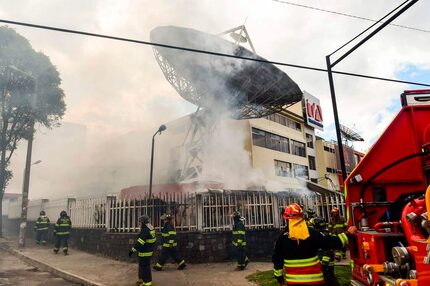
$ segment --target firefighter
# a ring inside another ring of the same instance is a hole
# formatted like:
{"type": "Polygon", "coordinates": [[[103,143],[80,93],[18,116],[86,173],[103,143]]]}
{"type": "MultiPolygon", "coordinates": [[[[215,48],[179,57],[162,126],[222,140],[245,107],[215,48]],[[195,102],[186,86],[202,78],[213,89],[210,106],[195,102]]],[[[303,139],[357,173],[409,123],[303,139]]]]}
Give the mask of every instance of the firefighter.
{"type": "Polygon", "coordinates": [[[302,208],[298,204],[294,203],[287,207],[284,211],[283,217],[286,222],[286,230],[279,237],[276,243],[272,260],[274,264],[274,276],[280,285],[308,285],[325,285],[325,284],[320,262],[317,255],[319,249],[325,249],[340,248],[348,244],[348,236],[356,232],[356,227],[350,227],[347,232],[339,234],[335,236],[324,236],[319,232],[311,228],[309,229],[306,224],[302,208]]]}
{"type": "Polygon", "coordinates": [[[57,221],[54,227],[55,244],[53,250],[55,254],[57,254],[62,244],[63,247],[63,251],[64,255],[68,255],[68,240],[70,235],[71,227],[71,221],[66,211],[65,212],[64,210],[60,212],[60,216],[57,221]]]}
{"type": "MultiPolygon", "coordinates": [[[[346,230],[347,226],[345,218],[339,214],[339,209],[336,207],[334,207],[331,212],[331,217],[329,221],[328,230],[330,234],[335,235],[342,233],[346,230]]],[[[335,252],[335,259],[338,261],[342,260],[341,259],[346,257],[346,248],[342,248],[344,249],[337,249],[335,252]]]]}
{"type": "Polygon", "coordinates": [[[144,215],[139,218],[141,225],[141,230],[133,247],[129,253],[130,258],[135,252],[137,254],[139,262],[138,276],[138,280],[136,282],[136,286],[147,286],[152,285],[152,280],[151,269],[150,264],[154,246],[156,239],[154,227],[150,223],[150,219],[148,215],[144,215]]]}
{"type": "MultiPolygon", "coordinates": [[[[334,273],[334,249],[327,249],[329,250],[320,249],[318,255],[320,262],[321,260],[323,274],[325,282],[327,286],[340,286],[340,285],[334,273]]],[[[319,231],[324,237],[330,235],[328,232],[327,224],[324,218],[320,217],[313,218],[313,223],[315,230],[319,231]]]]}
{"type": "Polygon", "coordinates": [[[245,226],[244,224],[245,218],[241,216],[240,212],[236,211],[232,212],[233,221],[234,221],[232,233],[232,241],[233,247],[237,261],[237,270],[244,270],[249,262],[249,260],[246,254],[246,249],[245,226]]]}
{"type": "Polygon", "coordinates": [[[306,212],[306,222],[308,227],[311,228],[313,227],[313,220],[315,216],[315,212],[312,208],[308,208],[306,212]]]}
{"type": "Polygon", "coordinates": [[[176,232],[172,222],[173,217],[169,214],[164,214],[159,218],[162,220],[163,224],[161,232],[162,232],[162,246],[161,255],[156,265],[152,266],[154,270],[161,271],[165,263],[170,255],[174,260],[178,265],[178,270],[182,270],[187,266],[184,260],[181,256],[177,247],[176,232]]]}
{"type": "Polygon", "coordinates": [[[40,215],[37,219],[35,224],[34,229],[36,233],[36,243],[39,244],[46,244],[46,241],[50,222],[49,218],[46,215],[44,210],[40,211],[40,215]]]}

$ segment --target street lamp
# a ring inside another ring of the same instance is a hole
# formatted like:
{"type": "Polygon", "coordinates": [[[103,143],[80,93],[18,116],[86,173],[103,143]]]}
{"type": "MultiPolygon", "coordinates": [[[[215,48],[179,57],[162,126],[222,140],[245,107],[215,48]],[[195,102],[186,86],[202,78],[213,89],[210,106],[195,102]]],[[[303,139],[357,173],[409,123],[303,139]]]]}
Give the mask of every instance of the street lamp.
{"type": "Polygon", "coordinates": [[[153,169],[153,164],[154,152],[154,148],[155,136],[158,134],[160,134],[167,129],[166,125],[162,124],[156,132],[152,137],[152,141],[151,156],[150,173],[149,191],[149,198],[151,198],[152,192],[152,187],[153,169]]]}

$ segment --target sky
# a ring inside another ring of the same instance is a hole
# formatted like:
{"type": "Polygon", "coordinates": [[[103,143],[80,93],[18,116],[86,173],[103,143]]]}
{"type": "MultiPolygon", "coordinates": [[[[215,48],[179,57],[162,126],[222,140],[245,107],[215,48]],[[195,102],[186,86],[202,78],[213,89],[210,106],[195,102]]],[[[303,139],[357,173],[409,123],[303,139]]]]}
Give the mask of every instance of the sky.
{"type": "MultiPolygon", "coordinates": [[[[168,1],[124,0],[120,1],[106,0],[16,0],[12,1],[0,1],[0,19],[32,23],[148,41],[150,31],[159,26],[171,25],[191,28],[213,34],[217,34],[245,23],[258,55],[270,60],[325,69],[325,57],[372,24],[372,22],[270,0],[187,0],[168,1]]],[[[149,138],[159,125],[193,112],[196,107],[179,96],[165,79],[149,46],[61,33],[12,25],[8,25],[30,41],[34,49],[48,55],[60,74],[66,97],[67,110],[63,121],[80,127],[79,135],[85,134],[85,143],[69,142],[76,150],[65,164],[78,169],[99,159],[108,165],[120,158],[120,153],[110,156],[105,142],[116,142],[117,148],[136,156],[145,157],[149,146],[149,138]],[[128,134],[137,134],[140,129],[146,135],[141,138],[141,151],[124,150],[135,146],[125,146],[121,139],[128,134]],[[79,152],[79,144],[85,145],[85,152],[79,152]]],[[[430,83],[430,33],[392,26],[388,26],[340,63],[333,69],[344,71],[383,77],[430,83]]],[[[399,96],[403,90],[422,87],[336,75],[334,79],[340,121],[360,134],[367,141],[354,144],[357,150],[366,151],[400,110],[399,96]]],[[[323,111],[325,130],[318,134],[329,140],[335,138],[332,110],[328,82],[326,73],[281,67],[300,87],[320,99],[323,111]]],[[[376,0],[366,2],[349,0],[336,1],[301,0],[288,2],[377,20],[403,1],[376,0]]],[[[419,1],[396,20],[396,24],[430,31],[429,1],[419,1]]],[[[25,152],[22,143],[13,166],[16,178],[10,186],[19,191],[22,180],[22,162],[25,152]]],[[[43,163],[36,167],[33,181],[40,189],[49,188],[50,183],[39,178],[49,165],[49,158],[44,154],[43,163]]],[[[147,169],[147,160],[136,167],[130,176],[138,176],[138,168],[147,169]]],[[[141,179],[134,178],[130,183],[143,183],[141,179]]],[[[119,167],[111,170],[110,174],[117,174],[119,167]]],[[[58,164],[50,166],[51,170],[58,169],[58,164]]],[[[335,59],[342,53],[336,53],[331,59],[335,59]]]]}

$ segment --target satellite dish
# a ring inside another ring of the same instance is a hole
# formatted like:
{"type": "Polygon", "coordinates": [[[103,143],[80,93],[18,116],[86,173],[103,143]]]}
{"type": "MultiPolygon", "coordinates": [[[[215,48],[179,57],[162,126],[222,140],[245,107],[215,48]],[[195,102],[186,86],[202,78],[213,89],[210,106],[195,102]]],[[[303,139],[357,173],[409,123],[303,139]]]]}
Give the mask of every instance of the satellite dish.
{"type": "Polygon", "coordinates": [[[232,32],[231,34],[230,32],[230,37],[234,39],[237,42],[241,43],[245,43],[247,42],[247,38],[244,36],[238,33],[234,32],[232,32]]]}
{"type": "MultiPolygon", "coordinates": [[[[287,107],[302,100],[302,92],[299,87],[288,75],[272,64],[263,63],[213,55],[159,47],[154,47],[154,54],[167,80],[184,99],[198,106],[212,110],[227,109],[233,113],[233,117],[237,119],[259,118],[283,111],[287,107]]],[[[266,60],[243,47],[216,36],[192,29],[172,26],[164,26],[153,29],[149,35],[152,42],[214,52],[262,60],[266,60]]]]}
{"type": "Polygon", "coordinates": [[[351,141],[364,141],[364,140],[358,133],[347,127],[341,124],[340,125],[340,130],[345,139],[351,141]]]}

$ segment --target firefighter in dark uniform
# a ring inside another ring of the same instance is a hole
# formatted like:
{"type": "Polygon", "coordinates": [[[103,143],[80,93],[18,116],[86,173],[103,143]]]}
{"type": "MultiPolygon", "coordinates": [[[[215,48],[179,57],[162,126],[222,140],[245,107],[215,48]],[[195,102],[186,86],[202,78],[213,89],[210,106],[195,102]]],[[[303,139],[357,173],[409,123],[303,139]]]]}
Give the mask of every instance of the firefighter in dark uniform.
{"type": "Polygon", "coordinates": [[[285,282],[288,285],[325,285],[321,264],[318,258],[318,249],[324,249],[340,248],[348,245],[348,236],[356,232],[356,227],[350,227],[346,233],[342,233],[336,236],[324,236],[319,232],[313,229],[308,228],[305,221],[302,208],[294,202],[285,209],[283,217],[286,222],[287,227],[284,233],[280,235],[276,243],[272,260],[274,264],[274,275],[280,285],[284,285],[285,282]]]}
{"type": "MultiPolygon", "coordinates": [[[[339,282],[335,276],[334,269],[334,249],[327,249],[329,250],[320,249],[318,255],[322,265],[322,269],[324,277],[325,282],[327,286],[340,286],[339,282]]],[[[324,218],[320,217],[313,218],[313,223],[315,230],[319,231],[324,237],[330,235],[327,228],[327,224],[324,218]]]]}
{"type": "Polygon", "coordinates": [[[61,211],[60,216],[57,221],[54,227],[55,244],[53,250],[55,254],[57,254],[62,244],[63,247],[63,251],[64,255],[68,255],[68,240],[70,235],[71,227],[72,224],[70,219],[65,210],[61,211]]]}
{"type": "Polygon", "coordinates": [[[245,219],[237,210],[232,213],[233,220],[234,222],[232,232],[232,242],[237,261],[237,270],[244,270],[249,262],[249,260],[246,254],[246,246],[245,227],[244,223],[245,219]]]}
{"type": "MultiPolygon", "coordinates": [[[[345,218],[339,214],[339,209],[336,207],[334,207],[331,212],[331,217],[329,221],[328,230],[330,234],[335,235],[342,233],[346,230],[347,226],[347,224],[345,218]]],[[[346,248],[342,248],[344,249],[337,249],[335,252],[335,259],[338,261],[342,260],[341,259],[346,257],[346,248]]]]}
{"type": "Polygon", "coordinates": [[[49,218],[46,216],[45,211],[40,211],[40,215],[37,219],[35,224],[34,229],[36,233],[36,243],[39,244],[46,244],[46,241],[50,222],[49,218]]]}
{"type": "Polygon", "coordinates": [[[315,212],[312,208],[308,208],[306,212],[306,222],[308,227],[311,228],[313,227],[313,220],[315,216],[315,212]]]}
{"type": "Polygon", "coordinates": [[[163,224],[161,232],[162,234],[162,246],[161,255],[157,264],[153,266],[154,269],[160,272],[170,255],[178,265],[178,270],[182,270],[187,266],[184,260],[181,256],[178,249],[177,244],[176,235],[176,231],[173,225],[172,220],[173,217],[169,214],[164,214],[159,218],[162,220],[163,224]]]}
{"type": "Polygon", "coordinates": [[[130,258],[134,253],[137,254],[139,262],[138,277],[136,284],[138,286],[148,286],[152,285],[152,280],[151,269],[150,264],[153,253],[154,246],[156,239],[154,227],[150,224],[150,220],[149,216],[144,215],[140,218],[141,226],[141,230],[133,247],[129,253],[130,258]]]}

